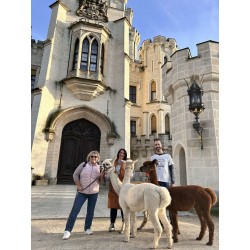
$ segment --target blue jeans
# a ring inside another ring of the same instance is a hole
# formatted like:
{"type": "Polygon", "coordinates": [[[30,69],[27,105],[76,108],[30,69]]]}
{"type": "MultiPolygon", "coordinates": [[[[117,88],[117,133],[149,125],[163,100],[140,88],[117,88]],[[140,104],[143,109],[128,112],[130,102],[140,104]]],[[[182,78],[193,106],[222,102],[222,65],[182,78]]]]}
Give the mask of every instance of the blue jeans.
{"type": "Polygon", "coordinates": [[[161,186],[168,188],[169,186],[169,182],[164,182],[158,181],[160,187],[161,186]]]}
{"type": "Polygon", "coordinates": [[[72,209],[68,218],[65,230],[71,232],[74,226],[77,216],[86,200],[88,199],[87,208],[87,214],[85,220],[84,230],[86,231],[86,230],[91,228],[92,222],[94,216],[94,212],[97,200],[98,194],[99,193],[91,194],[86,194],[78,192],[77,192],[72,209]]]}

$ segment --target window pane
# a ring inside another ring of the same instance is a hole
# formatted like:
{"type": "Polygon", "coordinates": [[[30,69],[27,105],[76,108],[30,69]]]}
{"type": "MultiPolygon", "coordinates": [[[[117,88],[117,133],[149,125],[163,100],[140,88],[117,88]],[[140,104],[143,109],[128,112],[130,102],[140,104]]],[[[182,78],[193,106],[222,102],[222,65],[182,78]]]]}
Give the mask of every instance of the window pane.
{"type": "Polygon", "coordinates": [[[90,71],[96,71],[96,64],[90,64],[90,71]]]}
{"type": "Polygon", "coordinates": [[[87,70],[87,63],[85,62],[81,62],[81,64],[80,68],[84,70],[87,70]]]}
{"type": "Polygon", "coordinates": [[[130,86],[130,100],[132,103],[136,103],[136,86],[130,86]]]}
{"type": "Polygon", "coordinates": [[[153,92],[152,90],[151,95],[151,100],[156,100],[156,92],[153,92]]]}
{"type": "Polygon", "coordinates": [[[136,121],[130,121],[130,128],[131,136],[136,136],[136,121]]]}
{"type": "Polygon", "coordinates": [[[97,63],[97,56],[95,55],[91,55],[91,60],[90,61],[95,63],[96,61],[97,63]]]}
{"type": "Polygon", "coordinates": [[[151,133],[153,133],[151,134],[156,133],[156,117],[154,114],[151,119],[151,133]]]}
{"type": "Polygon", "coordinates": [[[34,89],[36,77],[36,75],[31,75],[31,89],[34,89]]]}
{"type": "Polygon", "coordinates": [[[98,50],[98,44],[96,40],[94,41],[93,41],[91,50],[91,54],[96,54],[97,56],[98,50]]]}
{"type": "Polygon", "coordinates": [[[88,62],[87,61],[87,54],[83,53],[82,56],[82,61],[88,62]]]}
{"type": "Polygon", "coordinates": [[[82,51],[88,53],[89,49],[89,43],[87,39],[86,38],[83,42],[82,51]]]}

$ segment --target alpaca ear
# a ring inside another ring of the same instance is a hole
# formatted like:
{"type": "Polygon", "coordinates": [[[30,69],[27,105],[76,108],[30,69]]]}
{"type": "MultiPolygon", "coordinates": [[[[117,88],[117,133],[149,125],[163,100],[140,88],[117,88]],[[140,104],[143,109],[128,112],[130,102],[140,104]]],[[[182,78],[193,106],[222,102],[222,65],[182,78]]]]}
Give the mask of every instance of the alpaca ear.
{"type": "Polygon", "coordinates": [[[136,164],[134,163],[138,162],[138,159],[136,159],[133,163],[136,164]]]}

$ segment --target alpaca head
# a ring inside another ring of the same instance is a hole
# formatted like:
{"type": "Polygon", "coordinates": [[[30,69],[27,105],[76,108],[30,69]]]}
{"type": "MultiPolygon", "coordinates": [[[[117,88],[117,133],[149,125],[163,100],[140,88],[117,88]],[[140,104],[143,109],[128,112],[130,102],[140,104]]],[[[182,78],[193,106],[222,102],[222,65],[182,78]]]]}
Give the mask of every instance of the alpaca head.
{"type": "Polygon", "coordinates": [[[102,163],[103,170],[105,173],[106,174],[110,174],[113,169],[114,171],[114,165],[112,161],[112,159],[105,159],[102,163]]]}
{"type": "Polygon", "coordinates": [[[158,163],[159,162],[155,159],[152,161],[146,161],[142,164],[144,165],[140,167],[140,171],[143,172],[149,173],[150,171],[155,170],[155,168],[158,163]]]}
{"type": "Polygon", "coordinates": [[[133,172],[135,163],[139,160],[132,161],[134,160],[128,159],[126,162],[125,170],[128,171],[133,172]]]}

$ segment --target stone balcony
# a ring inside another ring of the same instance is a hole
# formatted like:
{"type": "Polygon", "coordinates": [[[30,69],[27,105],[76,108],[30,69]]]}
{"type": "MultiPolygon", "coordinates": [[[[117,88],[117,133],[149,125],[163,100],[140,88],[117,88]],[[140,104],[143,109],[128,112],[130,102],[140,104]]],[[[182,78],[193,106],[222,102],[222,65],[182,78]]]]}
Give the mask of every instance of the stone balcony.
{"type": "Polygon", "coordinates": [[[96,72],[83,71],[79,70],[80,71],[71,71],[65,79],[63,80],[67,87],[78,99],[82,100],[89,101],[95,98],[104,93],[106,93],[104,92],[110,88],[103,82],[103,78],[101,74],[96,72]]]}

